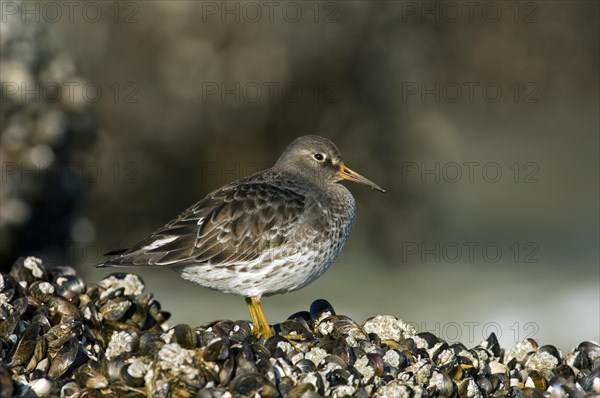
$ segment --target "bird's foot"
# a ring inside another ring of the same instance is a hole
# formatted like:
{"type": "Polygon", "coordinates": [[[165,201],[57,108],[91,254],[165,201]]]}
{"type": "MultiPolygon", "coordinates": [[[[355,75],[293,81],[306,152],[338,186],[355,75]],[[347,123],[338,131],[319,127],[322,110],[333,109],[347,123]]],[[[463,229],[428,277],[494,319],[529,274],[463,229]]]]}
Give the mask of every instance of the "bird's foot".
{"type": "Polygon", "coordinates": [[[294,342],[303,342],[307,340],[305,337],[300,334],[286,334],[281,336],[283,337],[291,343],[294,342]]]}
{"type": "Polygon", "coordinates": [[[246,300],[251,318],[253,326],[253,333],[257,338],[263,337],[267,339],[273,335],[273,331],[267,322],[264,314],[262,310],[260,302],[260,298],[256,297],[248,297],[244,300],[246,300]]]}
{"type": "Polygon", "coordinates": [[[258,338],[264,337],[266,339],[270,338],[274,334],[271,328],[268,324],[253,324],[253,329],[252,331],[254,335],[258,338]]]}

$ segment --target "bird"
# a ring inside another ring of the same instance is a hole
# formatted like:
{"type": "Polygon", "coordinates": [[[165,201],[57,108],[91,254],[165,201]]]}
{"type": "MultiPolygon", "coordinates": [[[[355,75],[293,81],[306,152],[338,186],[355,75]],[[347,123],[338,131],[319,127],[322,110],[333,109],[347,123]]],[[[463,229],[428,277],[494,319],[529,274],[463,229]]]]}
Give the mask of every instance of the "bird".
{"type": "Polygon", "coordinates": [[[106,253],[107,259],[96,267],[133,266],[168,267],[176,271],[184,279],[208,288],[244,297],[250,314],[253,334],[258,337],[270,338],[273,334],[262,309],[260,298],[290,292],[304,287],[319,278],[332,264],[351,234],[355,217],[355,200],[349,190],[339,182],[346,179],[385,193],[385,189],[347,167],[337,146],[327,138],[315,135],[305,135],[294,140],[283,152],[274,166],[218,188],[139,242],[129,248],[106,253]]]}

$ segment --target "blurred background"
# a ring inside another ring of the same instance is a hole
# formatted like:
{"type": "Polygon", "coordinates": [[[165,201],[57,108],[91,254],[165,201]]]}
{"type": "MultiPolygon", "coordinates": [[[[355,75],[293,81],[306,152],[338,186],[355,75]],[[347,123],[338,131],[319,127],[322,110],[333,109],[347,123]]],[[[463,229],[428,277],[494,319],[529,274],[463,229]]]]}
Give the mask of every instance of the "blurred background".
{"type": "MultiPolygon", "coordinates": [[[[389,190],[385,196],[362,186],[349,186],[359,205],[354,232],[342,254],[324,276],[303,290],[263,300],[269,322],[281,321],[318,298],[327,298],[338,312],[359,321],[378,314],[392,314],[445,339],[473,346],[494,331],[506,347],[529,336],[568,351],[582,340],[600,340],[599,181],[599,6],[595,1],[553,2],[308,1],[272,2],[205,1],[33,2],[5,1],[1,3],[0,46],[1,122],[0,264],[4,273],[18,256],[38,255],[50,266],[73,265],[90,284],[117,270],[94,269],[104,253],[136,242],[220,185],[271,166],[290,141],[308,132],[324,135],[338,144],[349,166],[389,190]]],[[[213,292],[182,280],[171,270],[128,269],[141,275],[164,309],[172,312],[171,323],[203,324],[216,319],[248,319],[242,298],[213,292]]]]}

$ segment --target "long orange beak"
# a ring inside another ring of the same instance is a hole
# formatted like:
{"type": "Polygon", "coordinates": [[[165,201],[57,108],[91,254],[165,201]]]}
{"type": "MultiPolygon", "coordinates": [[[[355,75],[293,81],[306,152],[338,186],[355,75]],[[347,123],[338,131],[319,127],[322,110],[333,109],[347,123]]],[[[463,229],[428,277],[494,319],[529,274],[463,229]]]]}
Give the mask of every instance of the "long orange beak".
{"type": "Polygon", "coordinates": [[[357,173],[352,170],[346,166],[342,165],[338,174],[339,177],[344,180],[348,180],[367,185],[374,189],[384,193],[387,191],[368,179],[357,173]]]}

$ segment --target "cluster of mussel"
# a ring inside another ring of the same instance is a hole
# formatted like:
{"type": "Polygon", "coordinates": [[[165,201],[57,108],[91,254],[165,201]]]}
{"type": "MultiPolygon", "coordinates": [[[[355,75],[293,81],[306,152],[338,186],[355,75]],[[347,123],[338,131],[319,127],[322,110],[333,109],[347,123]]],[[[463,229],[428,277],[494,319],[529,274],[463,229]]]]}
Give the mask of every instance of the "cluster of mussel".
{"type": "Polygon", "coordinates": [[[320,396],[395,397],[521,397],[598,396],[600,392],[600,345],[585,341],[566,356],[553,346],[540,346],[533,340],[525,340],[508,351],[502,350],[494,334],[471,350],[459,343],[450,344],[430,333],[418,333],[411,325],[391,316],[377,316],[360,325],[348,317],[337,314],[325,300],[316,300],[308,311],[296,313],[274,327],[276,334],[268,339],[254,337],[247,321],[220,321],[195,328],[182,324],[170,328],[165,324],[169,316],[149,294],[143,294],[143,282],[135,274],[113,274],[96,284],[85,285],[72,268],[46,269],[38,258],[29,257],[18,260],[9,273],[0,277],[0,396],[121,397],[316,397],[320,396]]]}

